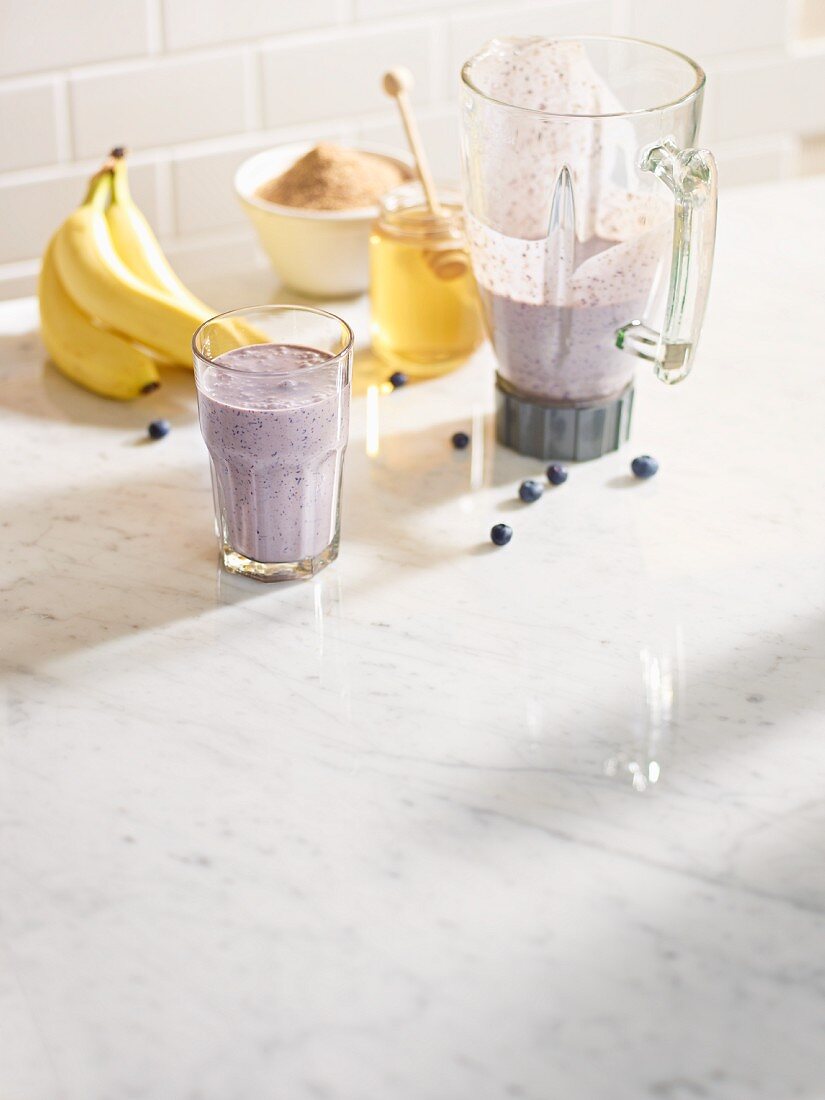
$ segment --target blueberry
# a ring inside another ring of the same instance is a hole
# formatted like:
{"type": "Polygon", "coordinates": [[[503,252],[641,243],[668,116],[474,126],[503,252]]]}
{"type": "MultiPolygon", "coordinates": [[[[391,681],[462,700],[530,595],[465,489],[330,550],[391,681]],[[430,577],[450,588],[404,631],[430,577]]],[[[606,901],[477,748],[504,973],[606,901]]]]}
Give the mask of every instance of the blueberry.
{"type": "Polygon", "coordinates": [[[547,467],[546,473],[548,480],[552,485],[557,486],[562,485],[568,478],[568,469],[562,465],[557,463],[553,463],[547,467]]]}
{"type": "Polygon", "coordinates": [[[451,438],[452,444],[455,449],[464,449],[470,444],[470,436],[466,433],[462,431],[457,431],[451,438]]]}
{"type": "Polygon", "coordinates": [[[408,379],[407,375],[400,371],[392,374],[389,379],[391,385],[395,388],[399,388],[403,386],[407,383],[408,379]]]}
{"type": "Polygon", "coordinates": [[[148,426],[148,434],[153,440],[158,440],[166,436],[171,430],[171,426],[168,420],[160,419],[151,422],[148,426]]]}
{"type": "Polygon", "coordinates": [[[647,479],[653,477],[657,472],[659,468],[658,460],[648,455],[642,455],[633,459],[631,465],[631,469],[634,476],[641,479],[647,479]]]}
{"type": "Polygon", "coordinates": [[[491,540],[496,545],[503,546],[510,542],[513,534],[512,529],[508,524],[500,523],[493,526],[490,533],[491,540]]]}
{"type": "Polygon", "coordinates": [[[529,479],[522,482],[519,488],[519,497],[523,502],[530,503],[537,501],[542,495],[544,490],[542,484],[538,481],[533,479],[529,479]]]}

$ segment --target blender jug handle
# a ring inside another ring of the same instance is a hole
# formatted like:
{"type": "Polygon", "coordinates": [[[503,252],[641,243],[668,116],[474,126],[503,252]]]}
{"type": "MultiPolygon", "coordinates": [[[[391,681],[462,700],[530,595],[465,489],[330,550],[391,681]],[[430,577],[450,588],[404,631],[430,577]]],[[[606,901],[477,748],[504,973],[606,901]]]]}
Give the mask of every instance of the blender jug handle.
{"type": "Polygon", "coordinates": [[[616,346],[653,363],[656,376],[665,383],[673,384],[684,379],[690,372],[704,316],[709,290],[715,240],[718,179],[716,163],[712,153],[704,149],[680,150],[671,137],[645,148],[639,165],[642,171],[652,172],[668,186],[675,198],[675,211],[672,258],[665,316],[661,334],[650,328],[640,320],[634,320],[617,331],[616,346]]]}

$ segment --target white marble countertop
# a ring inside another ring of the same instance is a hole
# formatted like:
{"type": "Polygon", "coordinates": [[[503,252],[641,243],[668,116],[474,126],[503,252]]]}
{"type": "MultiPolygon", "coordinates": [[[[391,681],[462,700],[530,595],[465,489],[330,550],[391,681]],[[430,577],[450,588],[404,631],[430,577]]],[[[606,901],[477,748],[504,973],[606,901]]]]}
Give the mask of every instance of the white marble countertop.
{"type": "MultiPolygon", "coordinates": [[[[822,300],[825,283],[825,180],[725,193],[712,305],[694,377],[674,391],[640,378],[633,443],[620,454],[572,470],[568,483],[530,507],[514,501],[517,483],[543,466],[493,447],[483,425],[492,397],[489,351],[452,377],[379,398],[379,455],[365,454],[365,399],[357,398],[346,473],[342,555],[313,582],[273,587],[217,576],[206,456],[195,424],[192,382],[184,373],[142,404],[115,406],[77,390],[44,364],[31,301],[0,306],[3,528],[3,717],[0,765],[0,1089],[2,1100],[777,1100],[821,1098],[825,1089],[825,667],[822,300]],[[629,458],[644,451],[660,458],[660,476],[642,485],[627,478],[629,458]],[[146,421],[162,413],[175,430],[158,445],[141,441],[146,421]],[[492,549],[486,535],[498,519],[515,527],[509,548],[492,549]],[[454,453],[448,438],[458,428],[475,428],[473,452],[454,453]]],[[[268,276],[200,286],[219,308],[269,296],[268,276]]]]}

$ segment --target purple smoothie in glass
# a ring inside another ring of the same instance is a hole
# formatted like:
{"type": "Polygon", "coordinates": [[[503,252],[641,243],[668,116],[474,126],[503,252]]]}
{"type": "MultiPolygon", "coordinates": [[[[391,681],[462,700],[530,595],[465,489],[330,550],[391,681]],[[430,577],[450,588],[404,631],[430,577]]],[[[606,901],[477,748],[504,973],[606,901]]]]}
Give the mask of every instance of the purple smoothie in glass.
{"type": "Polygon", "coordinates": [[[348,430],[349,382],[341,383],[338,370],[323,368],[334,357],[313,348],[284,344],[258,344],[226,352],[215,359],[203,372],[198,395],[201,430],[211,457],[218,510],[223,519],[222,539],[229,548],[258,563],[295,563],[321,554],[336,538],[339,489],[348,430]]]}

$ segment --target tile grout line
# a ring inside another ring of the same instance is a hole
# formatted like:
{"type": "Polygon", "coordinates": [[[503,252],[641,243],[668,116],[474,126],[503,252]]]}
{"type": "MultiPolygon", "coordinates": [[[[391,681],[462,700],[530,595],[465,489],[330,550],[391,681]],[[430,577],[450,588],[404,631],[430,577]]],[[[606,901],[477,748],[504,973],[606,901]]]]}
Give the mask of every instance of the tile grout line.
{"type": "Polygon", "coordinates": [[[254,47],[249,49],[244,61],[244,90],[246,131],[251,133],[264,130],[264,83],[260,53],[254,47]]]}
{"type": "Polygon", "coordinates": [[[165,237],[177,233],[178,226],[176,185],[170,156],[157,161],[155,167],[155,192],[157,208],[157,220],[156,231],[159,236],[165,237]]]}
{"type": "Polygon", "coordinates": [[[68,81],[65,74],[59,74],[55,77],[54,86],[54,103],[57,146],[57,164],[64,165],[71,163],[73,159],[73,131],[69,98],[68,81]]]}
{"type": "Polygon", "coordinates": [[[162,0],[145,0],[146,6],[147,30],[147,51],[150,58],[165,53],[164,44],[165,38],[163,21],[162,0]]]}

